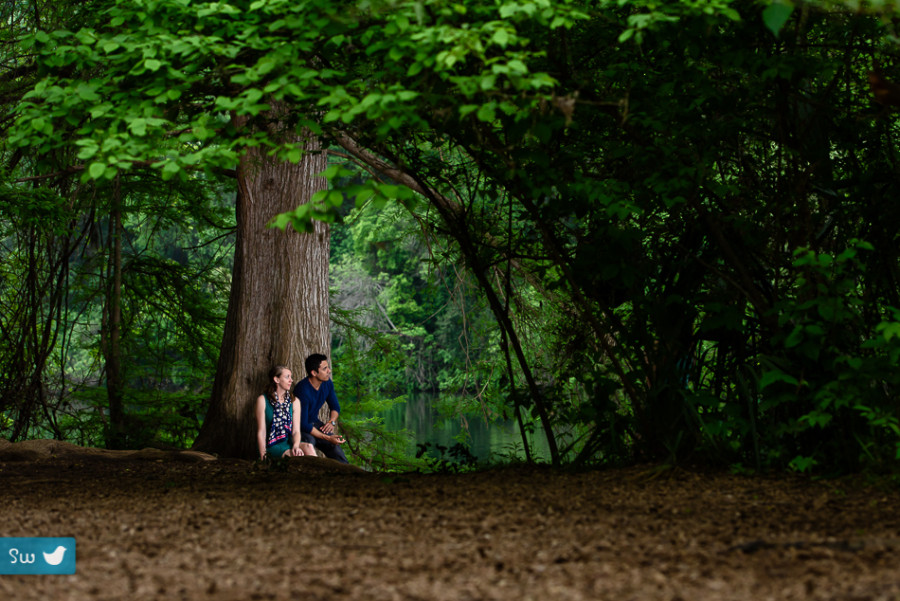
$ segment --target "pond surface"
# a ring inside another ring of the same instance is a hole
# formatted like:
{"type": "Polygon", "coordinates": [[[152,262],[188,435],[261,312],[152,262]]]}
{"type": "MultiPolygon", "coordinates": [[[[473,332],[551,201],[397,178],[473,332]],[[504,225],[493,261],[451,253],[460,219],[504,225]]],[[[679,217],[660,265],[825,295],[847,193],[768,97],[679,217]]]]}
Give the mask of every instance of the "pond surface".
{"type": "MultiPolygon", "coordinates": [[[[467,414],[447,419],[443,418],[433,406],[437,397],[431,394],[408,395],[406,403],[399,403],[378,415],[384,418],[387,428],[392,431],[408,430],[413,436],[416,444],[431,444],[430,455],[437,457],[439,452],[435,448],[438,444],[449,449],[460,441],[460,433],[466,432],[464,440],[471,453],[481,462],[512,458],[525,459],[522,436],[516,423],[512,420],[498,420],[487,424],[482,414],[467,414]]],[[[529,443],[534,459],[543,460],[550,458],[545,436],[529,436],[529,443]]]]}

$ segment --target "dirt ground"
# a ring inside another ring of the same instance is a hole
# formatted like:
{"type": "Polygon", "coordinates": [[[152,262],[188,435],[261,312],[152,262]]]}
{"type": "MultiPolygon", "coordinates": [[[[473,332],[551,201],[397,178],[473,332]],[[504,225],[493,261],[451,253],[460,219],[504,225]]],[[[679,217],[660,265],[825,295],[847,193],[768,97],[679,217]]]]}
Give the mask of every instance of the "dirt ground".
{"type": "Polygon", "coordinates": [[[519,467],[459,475],[371,474],[324,459],[294,458],[281,471],[238,460],[215,460],[199,454],[152,451],[109,453],[39,440],[12,444],[0,440],[0,536],[76,537],[77,549],[75,576],[0,576],[0,600],[118,599],[315,600],[631,600],[900,599],[900,493],[896,486],[864,485],[861,478],[813,482],[799,478],[744,477],[645,467],[578,473],[519,467]]]}

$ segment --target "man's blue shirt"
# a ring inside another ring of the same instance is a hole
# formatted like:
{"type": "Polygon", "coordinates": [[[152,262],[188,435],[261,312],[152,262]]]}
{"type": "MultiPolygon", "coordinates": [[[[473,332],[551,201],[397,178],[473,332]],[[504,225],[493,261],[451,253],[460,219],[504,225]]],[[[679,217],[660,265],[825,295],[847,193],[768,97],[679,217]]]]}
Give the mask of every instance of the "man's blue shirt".
{"type": "Polygon", "coordinates": [[[340,408],[332,380],[324,381],[317,390],[311,385],[309,378],[305,378],[295,386],[294,395],[300,400],[301,408],[300,428],[302,432],[309,433],[314,428],[325,424],[317,418],[323,405],[327,403],[331,411],[340,412],[340,408]]]}

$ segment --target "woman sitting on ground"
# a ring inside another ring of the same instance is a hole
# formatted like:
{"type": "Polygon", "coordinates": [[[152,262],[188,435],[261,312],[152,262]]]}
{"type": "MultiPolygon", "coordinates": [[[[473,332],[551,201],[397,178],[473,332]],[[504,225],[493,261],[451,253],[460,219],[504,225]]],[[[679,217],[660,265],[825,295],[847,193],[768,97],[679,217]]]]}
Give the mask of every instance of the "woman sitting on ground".
{"type": "Polygon", "coordinates": [[[269,383],[264,394],[258,397],[255,412],[258,426],[257,439],[260,460],[267,455],[274,458],[309,455],[316,456],[315,450],[310,444],[301,442],[300,421],[300,401],[290,393],[293,381],[291,372],[286,366],[277,365],[269,373],[269,383]]]}

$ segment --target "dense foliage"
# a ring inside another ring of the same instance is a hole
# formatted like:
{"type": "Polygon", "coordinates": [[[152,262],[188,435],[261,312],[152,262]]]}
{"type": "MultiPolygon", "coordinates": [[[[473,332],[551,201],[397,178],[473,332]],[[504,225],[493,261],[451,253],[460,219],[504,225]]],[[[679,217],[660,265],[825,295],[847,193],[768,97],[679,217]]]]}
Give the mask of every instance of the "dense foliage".
{"type": "MultiPolygon", "coordinates": [[[[487,415],[516,419],[523,431],[542,431],[554,463],[700,459],[750,467],[844,470],[895,465],[900,449],[897,361],[900,350],[896,197],[898,192],[895,106],[900,104],[892,14],[827,2],[735,2],[716,0],[660,4],[640,1],[513,0],[483,1],[112,0],[90,3],[98,22],[80,27],[34,26],[34,35],[15,40],[32,69],[6,78],[24,92],[8,102],[6,145],[8,194],[26,194],[23,177],[34,175],[28,198],[47,199],[56,215],[68,196],[53,188],[54,176],[106,203],[98,214],[114,216],[126,182],[158,179],[183,190],[232,169],[244,148],[263,145],[279,160],[299,161],[301,150],[273,131],[283,127],[311,130],[332,146],[331,191],[273,222],[305,231],[310,219],[347,220],[334,267],[340,329],[336,353],[364,362],[348,380],[358,389],[395,395],[412,388],[464,390],[487,415]],[[251,126],[239,129],[228,114],[246,118],[251,126]],[[345,198],[360,209],[348,215],[345,198]],[[267,123],[277,105],[278,123],[267,123]]],[[[91,213],[85,205],[69,205],[74,225],[91,213]]],[[[10,378],[46,370],[36,361],[30,372],[4,367],[10,378]]],[[[9,247],[22,254],[28,243],[17,239],[9,247]]],[[[6,400],[0,409],[18,423],[6,400]]]]}

